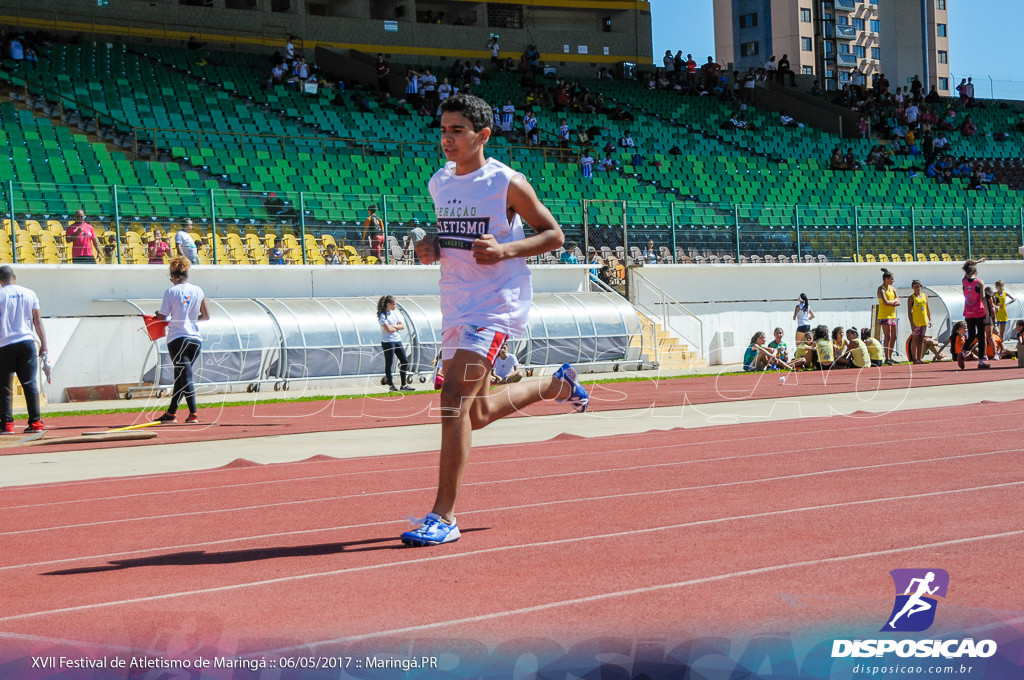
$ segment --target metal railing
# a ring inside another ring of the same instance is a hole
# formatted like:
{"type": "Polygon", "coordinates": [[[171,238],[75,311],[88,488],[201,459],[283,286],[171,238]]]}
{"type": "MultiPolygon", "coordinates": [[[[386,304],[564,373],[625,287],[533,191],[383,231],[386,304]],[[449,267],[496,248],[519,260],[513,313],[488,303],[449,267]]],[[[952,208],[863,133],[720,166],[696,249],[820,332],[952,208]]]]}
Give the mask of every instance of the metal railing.
{"type": "Polygon", "coordinates": [[[632,267],[627,271],[631,281],[630,292],[630,303],[644,314],[667,330],[686,342],[700,354],[704,349],[704,322],[684,305],[673,298],[668,293],[645,277],[640,267],[632,267]]]}
{"type": "MultiPolygon", "coordinates": [[[[650,240],[666,256],[659,261],[679,263],[866,261],[888,262],[977,258],[1019,259],[1018,248],[1024,241],[1024,207],[947,207],[731,205],[684,202],[627,201],[625,228],[621,203],[584,210],[584,199],[560,198],[544,200],[566,232],[567,243],[595,243],[616,253],[625,245],[645,247],[650,240]]],[[[38,236],[43,230],[59,235],[77,209],[85,210],[92,225],[113,241],[109,263],[138,263],[138,250],[126,257],[128,246],[143,244],[154,227],[176,231],[184,217],[191,217],[205,243],[211,264],[250,263],[261,257],[254,243],[244,257],[228,257],[228,236],[255,233],[261,240],[271,233],[294,239],[291,263],[317,264],[328,242],[353,247],[361,258],[372,255],[382,262],[410,262],[405,238],[414,217],[430,232],[434,210],[428,194],[294,192],[247,189],[196,189],[175,187],[28,183],[10,180],[0,183],[0,212],[5,238],[0,238],[0,261],[34,261],[50,240],[38,236]],[[366,204],[376,203],[385,227],[385,249],[373,252],[363,233],[366,204]]],[[[635,253],[627,252],[619,258],[624,266],[635,263],[635,253]]]]}

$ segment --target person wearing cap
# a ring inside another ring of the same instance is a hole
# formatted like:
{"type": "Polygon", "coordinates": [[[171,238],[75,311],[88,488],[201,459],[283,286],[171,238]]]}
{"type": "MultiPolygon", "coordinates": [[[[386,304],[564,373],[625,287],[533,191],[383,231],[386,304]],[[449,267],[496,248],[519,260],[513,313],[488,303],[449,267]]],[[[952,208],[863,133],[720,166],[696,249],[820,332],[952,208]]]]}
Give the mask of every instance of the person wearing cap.
{"type": "Polygon", "coordinates": [[[409,232],[405,238],[405,249],[413,254],[413,262],[418,265],[421,262],[415,256],[415,248],[417,243],[426,237],[426,234],[417,218],[411,218],[409,225],[409,232]]]}

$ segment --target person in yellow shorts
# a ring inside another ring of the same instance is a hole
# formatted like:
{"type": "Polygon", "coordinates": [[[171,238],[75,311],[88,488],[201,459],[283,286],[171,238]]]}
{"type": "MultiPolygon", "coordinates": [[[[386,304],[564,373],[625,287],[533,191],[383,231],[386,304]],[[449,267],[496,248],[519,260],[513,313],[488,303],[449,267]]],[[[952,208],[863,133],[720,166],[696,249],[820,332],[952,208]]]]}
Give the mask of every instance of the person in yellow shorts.
{"type": "Polygon", "coordinates": [[[883,335],[882,339],[884,355],[884,364],[893,365],[892,355],[896,340],[897,322],[897,307],[901,305],[896,291],[893,286],[894,276],[892,272],[886,268],[882,268],[882,283],[877,289],[877,321],[881,326],[883,335]]]}
{"type": "Polygon", "coordinates": [[[861,328],[861,337],[868,349],[871,366],[876,367],[883,365],[883,348],[879,340],[873,337],[869,328],[861,328]]]}
{"type": "Polygon", "coordinates": [[[911,283],[913,292],[907,299],[908,307],[908,315],[911,326],[911,338],[909,354],[909,358],[912,364],[923,364],[924,346],[924,340],[927,330],[932,324],[927,295],[922,292],[922,283],[915,278],[911,283]]]}
{"type": "Polygon", "coordinates": [[[1006,329],[1008,322],[1007,304],[1017,301],[1012,295],[1004,290],[1005,284],[1004,280],[997,280],[994,285],[996,290],[993,297],[996,307],[996,322],[999,328],[999,338],[1005,338],[1006,329]]]}

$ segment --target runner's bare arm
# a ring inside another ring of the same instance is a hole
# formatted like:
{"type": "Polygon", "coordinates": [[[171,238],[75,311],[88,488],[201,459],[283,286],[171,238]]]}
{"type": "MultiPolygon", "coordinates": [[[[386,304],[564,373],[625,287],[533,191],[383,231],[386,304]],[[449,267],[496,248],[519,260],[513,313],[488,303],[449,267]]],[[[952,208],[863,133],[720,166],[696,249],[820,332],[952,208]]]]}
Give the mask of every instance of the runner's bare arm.
{"type": "Polygon", "coordinates": [[[530,257],[552,251],[562,246],[564,242],[564,235],[557,222],[547,207],[540,202],[533,188],[523,176],[517,174],[510,182],[508,192],[508,207],[510,220],[516,213],[532,228],[535,233],[523,239],[506,243],[499,243],[489,234],[475,240],[473,244],[473,251],[476,262],[480,264],[492,264],[506,259],[530,257]]]}

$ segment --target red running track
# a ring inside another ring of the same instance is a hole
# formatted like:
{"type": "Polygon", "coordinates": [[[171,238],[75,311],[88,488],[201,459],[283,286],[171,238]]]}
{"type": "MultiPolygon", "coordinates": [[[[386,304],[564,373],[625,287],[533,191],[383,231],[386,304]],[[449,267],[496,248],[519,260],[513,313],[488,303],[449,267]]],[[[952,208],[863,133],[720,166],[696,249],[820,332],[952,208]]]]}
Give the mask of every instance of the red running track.
{"type": "Polygon", "coordinates": [[[1020,402],[893,413],[866,421],[836,417],[587,439],[565,436],[549,442],[477,449],[467,472],[458,515],[464,538],[456,544],[427,549],[403,549],[395,537],[409,526],[402,516],[424,511],[433,498],[436,453],[256,466],[242,462],[219,470],[4,489],[0,504],[0,639],[30,648],[62,641],[115,649],[249,653],[338,652],[399,641],[467,639],[490,645],[527,637],[569,641],[613,633],[643,639],[658,635],[695,636],[860,625],[867,636],[881,627],[893,604],[892,568],[937,566],[951,573],[951,591],[932,633],[1022,619],[1024,600],[1016,575],[1024,545],[1020,402]]]}
{"type": "MultiPolygon", "coordinates": [[[[991,370],[958,370],[952,361],[913,367],[909,364],[869,369],[798,372],[789,376],[785,385],[779,383],[779,373],[734,374],[689,378],[652,379],[633,382],[592,384],[590,411],[609,411],[761,399],[859,392],[865,399],[878,390],[907,390],[918,387],[964,384],[1023,378],[1024,372],[1012,361],[998,361],[991,370]]],[[[11,446],[0,447],[0,455],[9,454],[231,439],[290,434],[413,425],[438,422],[438,393],[400,395],[351,399],[328,399],[306,402],[270,403],[255,401],[250,405],[202,409],[202,424],[160,426],[157,440],[103,443],[91,442],[11,446]]],[[[48,437],[54,438],[148,422],[155,413],[86,415],[47,420],[48,437]]],[[[548,415],[565,413],[564,405],[544,401],[527,408],[522,415],[548,415]]]]}

